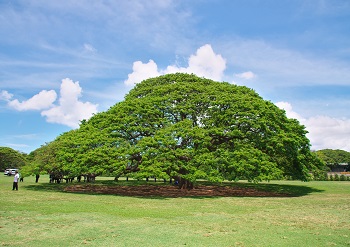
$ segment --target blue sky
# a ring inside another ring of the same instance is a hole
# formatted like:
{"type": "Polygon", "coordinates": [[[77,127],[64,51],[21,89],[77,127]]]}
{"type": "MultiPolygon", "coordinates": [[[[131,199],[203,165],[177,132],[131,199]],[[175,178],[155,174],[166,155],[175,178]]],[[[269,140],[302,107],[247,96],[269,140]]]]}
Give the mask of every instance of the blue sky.
{"type": "Polygon", "coordinates": [[[309,131],[308,136],[314,150],[329,148],[350,150],[350,2],[346,0],[263,0],[158,0],[102,1],[78,0],[74,1],[42,0],[20,1],[0,0],[0,146],[6,146],[27,153],[54,139],[60,134],[78,127],[80,120],[89,118],[92,114],[106,110],[116,103],[123,100],[124,96],[137,83],[146,78],[179,71],[191,73],[217,80],[250,87],[267,100],[286,110],[287,116],[297,118],[309,131]]]}

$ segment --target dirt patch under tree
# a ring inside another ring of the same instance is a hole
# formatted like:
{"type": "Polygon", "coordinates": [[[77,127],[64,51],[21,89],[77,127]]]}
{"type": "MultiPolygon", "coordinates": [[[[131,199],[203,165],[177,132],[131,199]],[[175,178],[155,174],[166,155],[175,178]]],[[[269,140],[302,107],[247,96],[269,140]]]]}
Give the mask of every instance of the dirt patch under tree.
{"type": "Polygon", "coordinates": [[[130,186],[120,186],[85,184],[78,185],[74,185],[68,186],[64,189],[66,192],[104,194],[108,194],[124,196],[154,197],[233,197],[237,196],[252,197],[280,197],[291,196],[284,193],[279,193],[267,191],[263,191],[252,188],[248,188],[227,186],[200,185],[191,190],[182,190],[175,186],[148,185],[130,186]]]}

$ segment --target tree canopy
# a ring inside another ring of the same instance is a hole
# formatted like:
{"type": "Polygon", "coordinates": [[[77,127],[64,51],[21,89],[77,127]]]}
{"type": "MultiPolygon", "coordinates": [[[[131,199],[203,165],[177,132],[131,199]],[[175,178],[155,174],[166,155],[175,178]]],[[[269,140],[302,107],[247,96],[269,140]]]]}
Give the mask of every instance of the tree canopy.
{"type": "Polygon", "coordinates": [[[35,150],[28,155],[28,164],[21,169],[21,175],[23,176],[38,175],[42,173],[47,174],[47,173],[51,174],[57,172],[62,173],[62,168],[57,157],[59,141],[57,139],[52,142],[46,143],[39,148],[35,150]]]}
{"type": "Polygon", "coordinates": [[[322,160],[328,165],[333,165],[341,163],[346,163],[350,164],[350,152],[349,152],[342,150],[322,149],[324,150],[320,150],[316,151],[317,156],[322,160]]]}
{"type": "Polygon", "coordinates": [[[62,134],[54,141],[58,147],[55,153],[57,167],[66,173],[77,174],[91,173],[112,175],[116,177],[130,173],[137,178],[145,177],[172,178],[180,182],[180,186],[191,188],[197,179],[205,179],[214,181],[246,179],[250,181],[258,181],[282,178],[286,176],[296,179],[308,180],[309,172],[321,168],[322,164],[310,150],[310,143],[306,136],[307,130],[296,120],[287,118],[285,112],[269,101],[264,100],[252,89],[223,82],[218,82],[188,74],[176,73],[145,80],[138,84],[125,96],[125,100],[116,104],[106,111],[94,115],[90,120],[82,122],[79,129],[62,134]]]}
{"type": "Polygon", "coordinates": [[[316,151],[316,154],[319,159],[320,159],[330,168],[337,165],[341,163],[347,163],[349,166],[350,164],[350,152],[348,152],[343,150],[335,149],[337,150],[329,149],[324,149],[316,151]]]}
{"type": "Polygon", "coordinates": [[[26,164],[26,154],[20,152],[8,147],[0,147],[0,170],[4,170],[8,168],[20,168],[26,164]]]}

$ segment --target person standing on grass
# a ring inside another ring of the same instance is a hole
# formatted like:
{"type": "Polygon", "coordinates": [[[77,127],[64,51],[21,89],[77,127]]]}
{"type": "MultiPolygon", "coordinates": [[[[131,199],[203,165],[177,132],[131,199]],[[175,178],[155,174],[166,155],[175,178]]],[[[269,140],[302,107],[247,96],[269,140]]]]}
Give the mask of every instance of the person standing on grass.
{"type": "Polygon", "coordinates": [[[18,187],[19,175],[18,171],[16,171],[14,176],[13,189],[14,191],[15,189],[18,190],[18,187]]]}

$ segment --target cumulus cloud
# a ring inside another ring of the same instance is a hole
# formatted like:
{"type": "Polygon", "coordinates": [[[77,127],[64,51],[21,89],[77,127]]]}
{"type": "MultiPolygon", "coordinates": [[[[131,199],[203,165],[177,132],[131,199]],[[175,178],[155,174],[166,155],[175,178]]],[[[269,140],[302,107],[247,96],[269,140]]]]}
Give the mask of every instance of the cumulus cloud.
{"type": "Polygon", "coordinates": [[[291,104],[287,102],[279,102],[275,104],[280,108],[285,110],[287,117],[292,118],[299,120],[301,124],[305,126],[309,133],[307,135],[312,145],[312,149],[316,150],[325,149],[338,149],[345,150],[350,152],[350,145],[349,141],[350,135],[350,119],[342,119],[332,118],[328,116],[316,116],[308,118],[304,118],[294,111],[293,110],[291,104]]]}
{"type": "Polygon", "coordinates": [[[43,90],[26,101],[24,101],[20,102],[20,101],[16,99],[8,101],[8,105],[13,108],[19,111],[36,110],[41,110],[46,109],[52,106],[52,105],[55,101],[57,97],[57,93],[53,90],[47,91],[48,90],[43,90]]]}
{"type": "Polygon", "coordinates": [[[350,152],[350,145],[349,141],[350,137],[350,119],[339,119],[333,118],[326,116],[315,116],[317,117],[312,117],[306,120],[304,123],[309,132],[308,136],[312,144],[314,150],[329,148],[330,149],[338,149],[345,150],[350,152]]]}
{"type": "Polygon", "coordinates": [[[89,102],[83,102],[79,101],[79,97],[81,97],[82,89],[80,86],[78,81],[74,83],[71,79],[67,78],[62,80],[60,92],[59,105],[53,107],[47,110],[41,112],[42,116],[46,117],[47,121],[51,123],[55,123],[62,124],[75,128],[79,127],[79,122],[84,119],[89,119],[93,114],[97,112],[97,105],[93,104],[89,102]]]}
{"type": "Polygon", "coordinates": [[[17,99],[12,99],[13,95],[3,89],[0,93],[0,99],[7,101],[8,106],[18,111],[36,110],[41,111],[41,115],[46,118],[47,122],[66,125],[73,128],[77,128],[81,120],[90,118],[93,114],[97,112],[97,105],[87,102],[78,101],[82,94],[82,89],[79,84],[79,82],[73,82],[71,79],[67,78],[62,80],[58,105],[54,104],[57,98],[57,94],[54,90],[46,91],[48,90],[43,90],[29,99],[21,102],[17,99]]]}
{"type": "Polygon", "coordinates": [[[248,72],[244,72],[239,74],[235,74],[236,77],[243,79],[249,80],[254,78],[257,76],[251,71],[246,71],[248,72]]]}
{"type": "Polygon", "coordinates": [[[133,63],[133,71],[132,73],[128,75],[128,79],[125,82],[126,85],[134,85],[148,78],[155,77],[160,75],[160,72],[158,72],[158,68],[156,63],[152,60],[148,60],[150,61],[147,63],[142,63],[141,61],[137,61],[133,63]]]}
{"type": "Polygon", "coordinates": [[[174,66],[168,66],[166,72],[169,73],[180,72],[193,73],[199,76],[201,76],[218,81],[222,79],[223,73],[226,68],[226,60],[219,54],[215,54],[210,44],[206,44],[198,49],[195,55],[191,55],[189,59],[189,67],[185,68],[174,66]]]}
{"type": "Polygon", "coordinates": [[[291,104],[287,102],[278,102],[274,104],[279,107],[281,109],[285,110],[286,114],[288,118],[293,118],[299,120],[301,122],[303,122],[305,119],[300,116],[299,114],[294,111],[291,104]]]}
{"type": "Polygon", "coordinates": [[[13,96],[13,94],[11,94],[7,91],[6,90],[2,90],[0,93],[0,100],[2,100],[9,101],[13,96]]]}
{"type": "Polygon", "coordinates": [[[218,81],[222,80],[223,74],[226,67],[226,61],[220,54],[216,54],[212,49],[211,45],[207,44],[198,49],[195,54],[190,56],[188,60],[188,67],[180,67],[176,65],[170,65],[164,70],[159,70],[157,64],[152,60],[145,64],[140,61],[134,62],[133,67],[133,72],[127,76],[129,77],[125,82],[126,85],[133,85],[140,82],[145,79],[165,74],[180,72],[187,73],[192,73],[198,76],[204,77],[218,81]]]}

